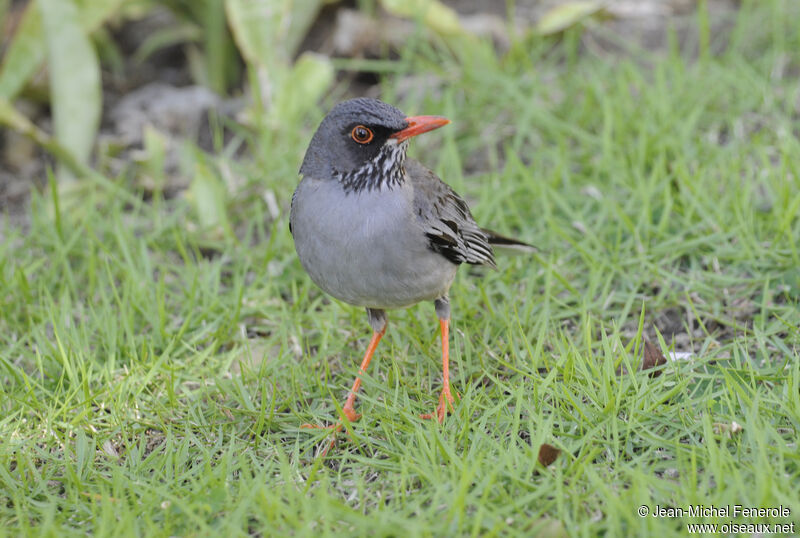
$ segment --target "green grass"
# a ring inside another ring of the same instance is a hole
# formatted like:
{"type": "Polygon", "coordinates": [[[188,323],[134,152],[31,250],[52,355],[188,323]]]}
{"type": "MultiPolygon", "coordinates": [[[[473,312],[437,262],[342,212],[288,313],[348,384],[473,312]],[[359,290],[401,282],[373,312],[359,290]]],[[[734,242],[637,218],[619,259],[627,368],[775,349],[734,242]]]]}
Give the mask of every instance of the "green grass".
{"type": "MultiPolygon", "coordinates": [[[[256,158],[235,162],[225,148],[207,164],[238,179],[226,202],[230,233],[200,234],[192,205],[183,199],[131,203],[100,187],[85,188],[78,198],[36,196],[29,230],[4,230],[0,266],[0,533],[31,535],[408,535],[676,535],[693,522],[727,522],[730,518],[640,518],[638,506],[789,506],[790,519],[737,518],[743,522],[798,523],[800,395],[800,218],[800,26],[785,4],[760,5],[741,14],[730,31],[714,37],[696,60],[674,47],[657,55],[630,48],[618,55],[578,49],[574,30],[556,45],[528,37],[499,59],[485,43],[465,42],[453,47],[413,44],[397,62],[375,64],[386,73],[384,98],[411,113],[444,114],[454,122],[413,145],[411,151],[469,199],[479,223],[539,245],[539,257],[501,257],[496,273],[462,268],[453,288],[452,370],[460,401],[443,426],[416,418],[436,405],[440,383],[438,331],[432,304],[390,313],[389,330],[366,377],[357,408],[363,415],[324,460],[315,456],[327,432],[302,430],[300,424],[334,422],[370,334],[363,311],[329,300],[310,282],[297,261],[287,226],[287,210],[305,143],[330,102],[280,132],[265,128],[249,139],[256,158]],[[619,365],[634,370],[645,336],[668,351],[692,352],[692,358],[668,363],[660,376],[615,373],[619,365]],[[535,463],[544,441],[563,451],[547,469],[535,463]],[[401,76],[424,73],[426,83],[402,94],[401,76]],[[273,193],[281,211],[274,216],[263,194],[273,193]],[[735,421],[744,429],[730,436],[718,429],[735,421]]],[[[129,178],[112,180],[137,195],[129,178]]]]}

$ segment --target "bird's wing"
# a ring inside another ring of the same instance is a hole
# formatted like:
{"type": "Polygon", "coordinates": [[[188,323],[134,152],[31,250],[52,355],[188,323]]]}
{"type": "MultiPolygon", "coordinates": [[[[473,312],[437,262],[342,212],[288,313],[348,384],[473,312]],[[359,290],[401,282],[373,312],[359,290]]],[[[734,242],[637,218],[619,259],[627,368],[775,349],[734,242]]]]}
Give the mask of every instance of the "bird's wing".
{"type": "Polygon", "coordinates": [[[454,191],[431,171],[412,159],[407,159],[405,164],[407,175],[412,182],[414,189],[414,210],[429,242],[429,248],[456,264],[466,263],[496,267],[492,248],[487,234],[477,225],[465,201],[454,191]]]}

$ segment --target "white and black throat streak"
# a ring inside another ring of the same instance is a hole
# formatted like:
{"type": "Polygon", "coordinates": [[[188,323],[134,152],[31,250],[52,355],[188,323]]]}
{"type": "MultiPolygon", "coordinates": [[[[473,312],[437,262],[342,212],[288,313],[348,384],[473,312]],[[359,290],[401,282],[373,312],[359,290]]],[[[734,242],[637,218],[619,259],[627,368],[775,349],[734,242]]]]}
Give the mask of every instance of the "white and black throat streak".
{"type": "Polygon", "coordinates": [[[361,167],[354,171],[344,172],[336,172],[336,178],[342,185],[346,194],[382,189],[384,186],[391,189],[402,184],[405,174],[404,165],[408,141],[397,143],[391,139],[383,144],[376,155],[371,159],[365,162],[361,167]]]}

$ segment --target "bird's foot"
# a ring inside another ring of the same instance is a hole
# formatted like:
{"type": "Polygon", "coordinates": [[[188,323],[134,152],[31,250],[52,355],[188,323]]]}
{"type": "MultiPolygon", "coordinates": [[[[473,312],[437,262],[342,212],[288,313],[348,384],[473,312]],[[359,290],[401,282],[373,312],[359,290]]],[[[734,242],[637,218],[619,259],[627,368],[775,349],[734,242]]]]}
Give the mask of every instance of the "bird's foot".
{"type": "Polygon", "coordinates": [[[454,399],[448,386],[445,386],[440,395],[439,403],[434,414],[429,413],[420,415],[420,418],[425,419],[432,419],[436,417],[441,425],[443,422],[449,408],[450,410],[454,410],[453,405],[454,399]]]}
{"type": "MultiPolygon", "coordinates": [[[[332,430],[332,438],[328,446],[324,449],[320,455],[321,457],[325,457],[330,449],[335,445],[336,439],[336,434],[344,428],[344,423],[341,421],[337,422],[337,423],[325,426],[307,423],[300,426],[304,429],[327,429],[332,430]]],[[[361,416],[360,414],[356,413],[354,409],[345,406],[342,410],[349,423],[356,422],[361,416]]]]}
{"type": "Polygon", "coordinates": [[[339,423],[322,426],[324,425],[310,424],[312,423],[305,423],[300,426],[303,429],[329,429],[339,431],[342,429],[342,422],[337,422],[339,423]]]}
{"type": "MultiPolygon", "coordinates": [[[[301,425],[301,428],[306,429],[332,429],[336,432],[341,431],[344,425],[342,421],[340,421],[335,424],[324,426],[313,424],[308,423],[301,425]]],[[[341,409],[343,413],[349,422],[355,422],[360,419],[361,415],[355,412],[354,408],[349,408],[346,406],[341,409]]]]}

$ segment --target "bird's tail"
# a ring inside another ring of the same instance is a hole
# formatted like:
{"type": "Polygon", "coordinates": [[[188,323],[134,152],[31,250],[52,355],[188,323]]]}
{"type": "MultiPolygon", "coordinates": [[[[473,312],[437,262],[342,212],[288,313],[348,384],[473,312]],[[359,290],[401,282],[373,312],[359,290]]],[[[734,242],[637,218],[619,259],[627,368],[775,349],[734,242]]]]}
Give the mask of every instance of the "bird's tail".
{"type": "Polygon", "coordinates": [[[483,229],[483,232],[487,235],[489,243],[498,250],[503,251],[519,253],[539,253],[539,248],[519,240],[507,237],[487,229],[483,229]]]}

